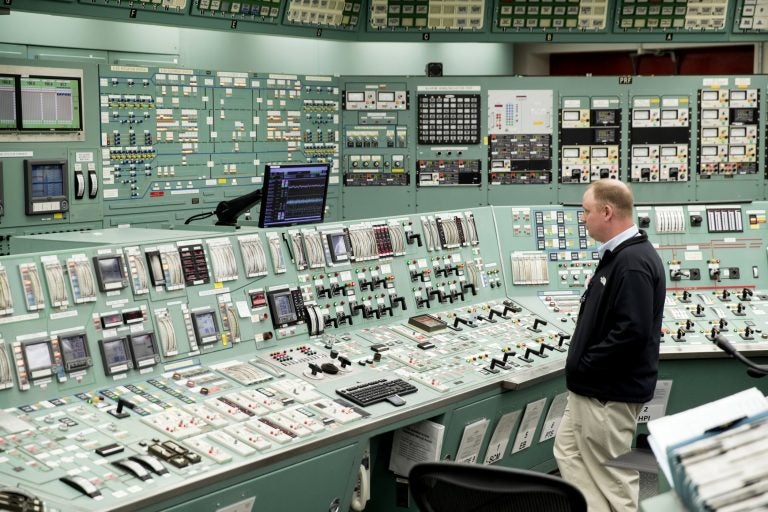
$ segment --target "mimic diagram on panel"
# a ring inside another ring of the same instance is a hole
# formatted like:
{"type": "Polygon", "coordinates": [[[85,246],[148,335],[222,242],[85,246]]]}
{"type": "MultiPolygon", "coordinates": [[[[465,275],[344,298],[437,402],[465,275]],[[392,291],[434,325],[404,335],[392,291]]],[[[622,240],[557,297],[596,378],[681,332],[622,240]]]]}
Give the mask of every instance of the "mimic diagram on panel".
{"type": "Polygon", "coordinates": [[[338,164],[339,147],[338,140],[338,87],[329,79],[314,76],[310,81],[295,75],[272,75],[257,77],[247,73],[218,72],[214,75],[201,71],[179,69],[171,70],[149,69],[135,70],[114,66],[103,70],[100,80],[103,177],[105,201],[150,199],[155,202],[183,194],[199,193],[200,189],[220,189],[225,186],[250,187],[261,182],[257,172],[263,163],[278,161],[302,161],[331,164],[335,172],[338,164]]]}
{"type": "Polygon", "coordinates": [[[552,140],[553,90],[489,90],[488,96],[489,166],[489,184],[494,185],[525,184],[551,183],[552,167],[551,145],[552,140]]]}

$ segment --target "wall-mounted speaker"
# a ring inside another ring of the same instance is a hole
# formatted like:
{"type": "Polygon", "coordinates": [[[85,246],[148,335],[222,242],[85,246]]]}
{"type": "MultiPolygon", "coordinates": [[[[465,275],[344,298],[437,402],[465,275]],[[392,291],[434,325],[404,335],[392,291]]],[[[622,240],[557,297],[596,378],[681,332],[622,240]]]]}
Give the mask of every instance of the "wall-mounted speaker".
{"type": "Polygon", "coordinates": [[[427,63],[425,71],[427,77],[443,77],[443,64],[438,62],[427,63]]]}

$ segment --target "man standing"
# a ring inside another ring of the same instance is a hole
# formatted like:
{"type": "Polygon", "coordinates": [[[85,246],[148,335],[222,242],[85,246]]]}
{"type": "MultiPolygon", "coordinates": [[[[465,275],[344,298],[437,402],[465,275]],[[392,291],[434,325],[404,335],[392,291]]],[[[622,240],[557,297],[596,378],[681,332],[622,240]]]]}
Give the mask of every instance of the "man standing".
{"type": "Polygon", "coordinates": [[[580,310],[566,362],[566,384],[569,391],[568,404],[555,441],[554,453],[562,476],[580,489],[587,499],[589,512],[632,512],[638,509],[639,472],[605,466],[605,462],[630,451],[641,406],[652,398],[657,380],[659,345],[666,284],[663,264],[647,237],[633,222],[633,196],[628,186],[619,180],[606,179],[592,183],[586,190],[582,199],[584,221],[590,236],[602,244],[599,249],[600,261],[582,296],[580,310]]]}

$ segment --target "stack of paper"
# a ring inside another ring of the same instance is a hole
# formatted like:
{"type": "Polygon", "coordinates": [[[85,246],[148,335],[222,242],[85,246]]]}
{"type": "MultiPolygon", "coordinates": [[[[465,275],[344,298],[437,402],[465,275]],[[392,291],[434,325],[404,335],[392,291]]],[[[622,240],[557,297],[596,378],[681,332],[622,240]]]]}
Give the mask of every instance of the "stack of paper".
{"type": "Polygon", "coordinates": [[[690,510],[732,512],[761,510],[768,505],[768,401],[756,387],[722,399],[681,413],[654,420],[648,424],[651,446],[667,478],[681,499],[690,510]]]}

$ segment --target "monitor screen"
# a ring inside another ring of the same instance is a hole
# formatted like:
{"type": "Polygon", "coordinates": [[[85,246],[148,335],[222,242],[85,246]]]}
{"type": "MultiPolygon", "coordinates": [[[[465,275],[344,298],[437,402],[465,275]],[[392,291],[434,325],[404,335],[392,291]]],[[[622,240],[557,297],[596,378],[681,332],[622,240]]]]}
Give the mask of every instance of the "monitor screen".
{"type": "Polygon", "coordinates": [[[342,231],[341,233],[330,233],[326,235],[330,251],[330,254],[333,262],[345,261],[349,260],[349,252],[345,238],[347,237],[342,231]]]}
{"type": "Polygon", "coordinates": [[[129,336],[130,346],[134,364],[138,368],[144,367],[157,363],[157,352],[152,333],[143,333],[129,336]]]}
{"type": "Polygon", "coordinates": [[[31,76],[20,78],[21,102],[21,129],[26,130],[49,131],[77,131],[82,129],[82,107],[80,79],[72,77],[35,77],[31,76]]]}
{"type": "Polygon", "coordinates": [[[67,196],[68,192],[67,179],[67,160],[24,160],[24,177],[25,181],[26,211],[27,215],[51,214],[65,212],[69,210],[67,196]]]}
{"type": "Polygon", "coordinates": [[[87,344],[87,339],[84,333],[64,336],[59,336],[59,344],[64,365],[67,371],[79,370],[89,367],[91,362],[87,344]]]}
{"type": "Polygon", "coordinates": [[[193,326],[197,338],[200,343],[211,343],[217,341],[219,332],[214,312],[210,310],[198,312],[192,314],[193,326]]]}
{"type": "Polygon", "coordinates": [[[269,291],[267,295],[274,328],[282,326],[296,324],[299,319],[292,293],[290,289],[283,289],[285,290],[269,291]]]}
{"type": "Polygon", "coordinates": [[[31,191],[33,199],[55,197],[64,195],[64,173],[61,165],[54,163],[42,163],[38,164],[33,164],[31,168],[31,191]]]}
{"type": "Polygon", "coordinates": [[[105,291],[121,289],[127,286],[127,279],[124,273],[122,255],[101,255],[93,258],[99,284],[101,291],[105,291]]]}
{"type": "Polygon", "coordinates": [[[16,130],[18,127],[18,107],[16,89],[16,77],[4,75],[0,75],[0,130],[16,130]]]}
{"type": "Polygon", "coordinates": [[[269,164],[265,166],[264,185],[262,193],[259,227],[277,227],[301,224],[318,223],[323,221],[330,170],[329,164],[269,164]]]}
{"type": "Polygon", "coordinates": [[[50,345],[46,339],[41,341],[26,343],[23,345],[24,351],[24,356],[26,361],[27,369],[34,379],[35,373],[41,370],[50,369],[53,364],[52,353],[50,345]]]}
{"type": "Polygon", "coordinates": [[[131,367],[126,338],[121,337],[107,340],[101,340],[100,345],[106,375],[127,371],[131,367]]]}

